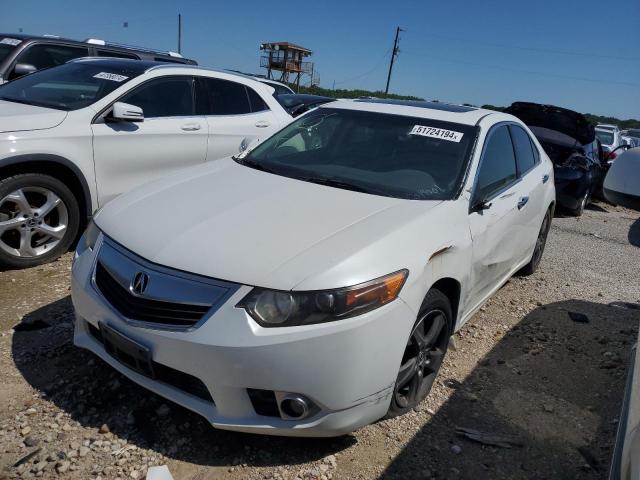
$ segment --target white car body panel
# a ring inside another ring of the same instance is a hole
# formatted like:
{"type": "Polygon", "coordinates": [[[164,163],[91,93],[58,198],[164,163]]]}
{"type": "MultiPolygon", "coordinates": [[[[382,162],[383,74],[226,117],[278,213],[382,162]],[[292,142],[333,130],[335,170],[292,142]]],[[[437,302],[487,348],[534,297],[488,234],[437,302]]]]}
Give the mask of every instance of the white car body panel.
{"type": "Polygon", "coordinates": [[[402,353],[427,291],[440,279],[459,283],[460,295],[453,326],[457,330],[512,274],[530,261],[540,227],[555,198],[552,163],[526,126],[510,115],[480,110],[458,113],[432,109],[376,103],[336,101],[327,108],[362,110],[479,125],[480,129],[460,195],[448,201],[419,201],[373,195],[283,177],[244,166],[229,158],[186,170],[118,197],[96,215],[95,223],[103,232],[94,250],[79,252],[73,268],[73,300],[77,315],[75,344],[91,350],[137,382],[205,416],[215,427],[269,434],[323,436],[343,434],[383,416],[387,412],[402,353]],[[160,267],[241,284],[232,297],[193,331],[179,332],[147,328],[123,318],[107,303],[92,282],[92,272],[103,242],[137,258],[151,269],[160,267]],[[281,328],[261,328],[244,309],[234,307],[254,286],[282,290],[313,291],[354,285],[404,269],[410,272],[397,300],[361,316],[322,324],[281,328]],[[496,195],[489,210],[470,213],[470,200],[487,132],[505,121],[525,128],[540,152],[540,162],[509,188],[496,195]],[[178,390],[135,373],[109,356],[90,330],[103,322],[152,349],[154,360],[199,378],[215,393],[215,406],[206,404],[178,390]],[[322,411],[307,421],[295,422],[256,415],[248,399],[245,388],[304,393],[320,406],[322,411]],[[529,200],[520,209],[517,204],[524,196],[529,200]]]}
{"type": "Polygon", "coordinates": [[[120,194],[148,182],[177,171],[183,168],[205,162],[207,154],[208,131],[206,117],[187,117],[149,118],[141,122],[98,123],[91,125],[93,136],[93,147],[96,181],[98,188],[99,204],[103,205],[120,194]]]}
{"type": "Polygon", "coordinates": [[[603,185],[604,193],[606,198],[613,203],[638,210],[640,210],[640,147],[636,147],[623,152],[612,164],[605,178],[603,185]]]}
{"type": "Polygon", "coordinates": [[[68,112],[47,108],[0,100],[0,134],[14,132],[49,129],[55,127],[65,120],[68,112]]]}

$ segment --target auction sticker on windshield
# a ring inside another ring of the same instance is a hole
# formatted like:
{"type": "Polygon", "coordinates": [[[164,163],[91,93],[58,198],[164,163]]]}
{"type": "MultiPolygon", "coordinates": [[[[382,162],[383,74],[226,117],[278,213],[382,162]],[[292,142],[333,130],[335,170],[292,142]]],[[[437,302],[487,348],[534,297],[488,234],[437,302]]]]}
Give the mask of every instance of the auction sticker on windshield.
{"type": "Polygon", "coordinates": [[[93,78],[109,80],[117,82],[121,82],[128,79],[129,77],[117,74],[110,73],[106,72],[101,72],[93,76],[93,78]]]}
{"type": "Polygon", "coordinates": [[[0,40],[0,44],[5,44],[15,46],[21,43],[23,41],[19,39],[9,38],[3,38],[0,40]]]}
{"type": "Polygon", "coordinates": [[[411,135],[416,135],[446,140],[458,143],[460,142],[463,136],[463,133],[449,130],[426,126],[419,125],[415,125],[409,133],[411,135]]]}

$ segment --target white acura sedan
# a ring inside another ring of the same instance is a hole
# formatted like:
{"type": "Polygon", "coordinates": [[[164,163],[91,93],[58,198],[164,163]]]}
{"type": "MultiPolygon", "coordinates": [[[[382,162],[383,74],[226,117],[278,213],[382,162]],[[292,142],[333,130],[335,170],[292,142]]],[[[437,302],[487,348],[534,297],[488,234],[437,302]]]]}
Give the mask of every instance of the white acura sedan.
{"type": "Polygon", "coordinates": [[[451,336],[514,272],[532,273],[540,262],[555,205],[553,166],[536,139],[517,118],[502,113],[438,103],[366,100],[333,102],[308,113],[242,155],[190,169],[117,198],[98,213],[80,243],[73,267],[72,292],[76,311],[75,344],[92,352],[139,384],[198,413],[218,428],[258,433],[299,436],[336,436],[382,418],[403,414],[417,405],[429,392],[443,360],[451,336]]]}

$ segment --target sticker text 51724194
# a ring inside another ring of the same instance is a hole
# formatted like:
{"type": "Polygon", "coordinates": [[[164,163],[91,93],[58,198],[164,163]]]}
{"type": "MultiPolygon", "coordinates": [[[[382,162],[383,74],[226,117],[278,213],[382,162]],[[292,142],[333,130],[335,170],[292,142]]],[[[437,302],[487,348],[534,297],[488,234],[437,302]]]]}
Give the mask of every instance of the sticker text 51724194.
{"type": "Polygon", "coordinates": [[[121,82],[128,79],[129,77],[122,75],[105,72],[101,72],[93,76],[94,78],[108,80],[117,82],[121,82]]]}
{"type": "Polygon", "coordinates": [[[440,139],[453,142],[459,143],[463,137],[463,133],[449,130],[426,126],[419,125],[415,125],[409,133],[412,135],[416,135],[440,139]]]}

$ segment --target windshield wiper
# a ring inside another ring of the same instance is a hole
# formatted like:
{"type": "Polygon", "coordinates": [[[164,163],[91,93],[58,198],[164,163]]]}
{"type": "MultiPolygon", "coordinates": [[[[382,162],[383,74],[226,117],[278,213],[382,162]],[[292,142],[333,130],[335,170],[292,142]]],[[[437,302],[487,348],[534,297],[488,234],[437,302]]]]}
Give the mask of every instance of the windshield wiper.
{"type": "Polygon", "coordinates": [[[232,159],[241,165],[247,166],[251,168],[269,173],[277,174],[278,172],[258,162],[253,161],[246,158],[240,158],[237,156],[232,156],[232,159]]]}
{"type": "Polygon", "coordinates": [[[329,177],[304,177],[299,179],[305,181],[312,183],[354,191],[363,193],[374,194],[382,195],[383,193],[364,187],[356,185],[333,178],[329,177]]]}

